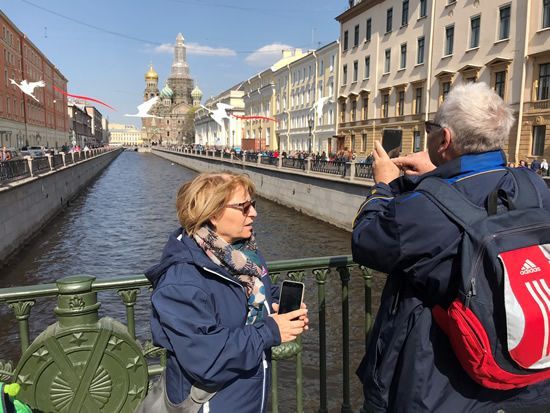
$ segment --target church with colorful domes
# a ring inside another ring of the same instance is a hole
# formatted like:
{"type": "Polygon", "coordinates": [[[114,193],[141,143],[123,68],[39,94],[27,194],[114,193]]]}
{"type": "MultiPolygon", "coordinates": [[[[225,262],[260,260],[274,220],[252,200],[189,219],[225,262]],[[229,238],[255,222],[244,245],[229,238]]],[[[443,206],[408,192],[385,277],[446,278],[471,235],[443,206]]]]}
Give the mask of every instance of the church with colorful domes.
{"type": "Polygon", "coordinates": [[[168,146],[192,143],[194,136],[194,111],[201,105],[202,93],[198,87],[194,86],[194,82],[189,73],[189,68],[186,58],[186,48],[183,35],[179,33],[176,38],[176,43],[174,47],[174,57],[170,74],[163,87],[159,92],[159,77],[151,64],[149,69],[145,75],[145,81],[146,85],[143,98],[146,101],[158,96],[158,101],[148,113],[161,118],[142,118],[142,123],[145,133],[143,141],[147,144],[168,146]]]}

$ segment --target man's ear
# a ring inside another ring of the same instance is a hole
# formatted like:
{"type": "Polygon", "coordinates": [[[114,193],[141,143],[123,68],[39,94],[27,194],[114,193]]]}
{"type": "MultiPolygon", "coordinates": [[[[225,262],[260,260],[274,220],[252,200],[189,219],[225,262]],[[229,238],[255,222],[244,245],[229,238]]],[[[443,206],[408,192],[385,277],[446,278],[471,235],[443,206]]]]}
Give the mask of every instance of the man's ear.
{"type": "Polygon", "coordinates": [[[446,128],[443,128],[443,133],[441,136],[439,144],[438,152],[444,160],[448,161],[453,159],[458,156],[455,151],[453,145],[453,138],[450,129],[446,128]]]}

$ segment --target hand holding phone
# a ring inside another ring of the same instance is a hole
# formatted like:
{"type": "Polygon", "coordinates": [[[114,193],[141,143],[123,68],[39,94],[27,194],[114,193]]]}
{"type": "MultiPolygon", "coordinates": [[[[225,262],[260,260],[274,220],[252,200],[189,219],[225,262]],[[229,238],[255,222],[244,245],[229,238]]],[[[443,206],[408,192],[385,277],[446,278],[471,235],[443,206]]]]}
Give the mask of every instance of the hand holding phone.
{"type": "Polygon", "coordinates": [[[304,283],[286,280],[282,282],[280,293],[279,306],[278,314],[283,314],[300,309],[303,301],[304,287],[304,283]]]}
{"type": "Polygon", "coordinates": [[[271,316],[278,325],[282,343],[291,341],[308,329],[308,325],[309,321],[307,317],[307,310],[303,302],[304,284],[297,282],[284,280],[281,287],[279,304],[273,304],[274,308],[277,312],[271,316]]]}

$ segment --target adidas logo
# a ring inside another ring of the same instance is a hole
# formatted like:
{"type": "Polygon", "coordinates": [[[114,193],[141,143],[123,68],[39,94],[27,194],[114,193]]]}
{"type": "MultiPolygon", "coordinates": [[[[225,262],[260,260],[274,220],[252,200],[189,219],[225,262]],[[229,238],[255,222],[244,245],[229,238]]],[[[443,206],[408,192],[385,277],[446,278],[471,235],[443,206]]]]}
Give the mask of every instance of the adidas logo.
{"type": "Polygon", "coordinates": [[[540,267],[536,266],[533,262],[528,259],[526,259],[526,260],[522,266],[520,273],[520,275],[525,275],[541,271],[540,267]]]}

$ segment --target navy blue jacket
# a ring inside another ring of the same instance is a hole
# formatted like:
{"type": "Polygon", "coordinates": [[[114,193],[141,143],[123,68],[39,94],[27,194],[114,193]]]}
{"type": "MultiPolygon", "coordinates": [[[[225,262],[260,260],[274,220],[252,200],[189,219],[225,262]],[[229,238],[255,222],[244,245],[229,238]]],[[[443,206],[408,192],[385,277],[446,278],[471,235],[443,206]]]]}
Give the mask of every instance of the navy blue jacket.
{"type": "MultiPolygon", "coordinates": [[[[357,372],[364,385],[365,400],[373,412],[495,412],[500,408],[520,408],[550,402],[550,385],[548,381],[524,389],[505,391],[494,391],[479,386],[464,372],[454,355],[447,337],[432,320],[431,307],[436,304],[447,305],[456,297],[459,276],[457,251],[462,232],[436,206],[415,188],[425,176],[435,176],[446,179],[476,205],[484,207],[487,198],[502,178],[502,188],[514,195],[516,182],[505,167],[506,159],[501,151],[465,155],[446,163],[430,173],[420,177],[400,177],[389,184],[376,184],[359,211],[354,224],[352,250],[355,261],[376,270],[389,274],[381,299],[381,303],[369,341],[367,352],[357,372]]],[[[550,192],[544,183],[536,174],[529,171],[529,175],[540,193],[544,207],[550,210],[550,192]]]]}
{"type": "MultiPolygon", "coordinates": [[[[154,344],[167,349],[166,385],[169,399],[178,404],[188,396],[191,386],[197,382],[205,386],[221,387],[216,394],[208,403],[210,412],[265,412],[270,380],[270,348],[280,344],[280,336],[277,324],[270,316],[251,325],[245,325],[247,313],[247,300],[244,289],[227,271],[213,263],[196,243],[179,229],[169,237],[160,263],[146,272],[146,276],[153,283],[151,328],[154,344]]],[[[269,313],[271,311],[272,297],[276,290],[267,275],[261,279],[266,287],[269,313]]]]}

